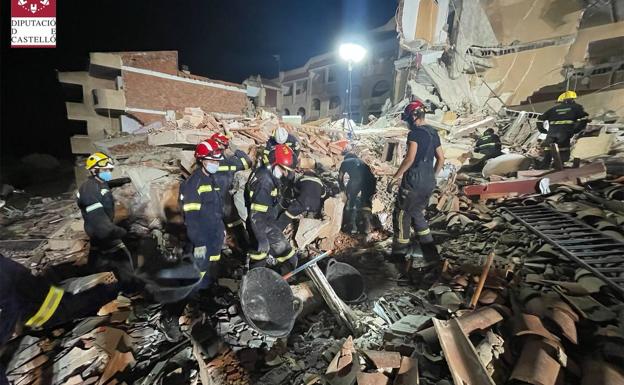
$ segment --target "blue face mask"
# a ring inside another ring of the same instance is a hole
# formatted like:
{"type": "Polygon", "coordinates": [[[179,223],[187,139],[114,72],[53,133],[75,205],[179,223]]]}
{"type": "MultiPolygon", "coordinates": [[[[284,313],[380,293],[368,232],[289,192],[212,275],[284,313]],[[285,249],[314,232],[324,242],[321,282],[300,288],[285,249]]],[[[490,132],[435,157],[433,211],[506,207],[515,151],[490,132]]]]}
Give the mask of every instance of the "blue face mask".
{"type": "Polygon", "coordinates": [[[110,171],[103,171],[98,174],[98,177],[104,181],[108,182],[109,181],[112,179],[112,172],[110,171]]]}
{"type": "Polygon", "coordinates": [[[205,170],[209,173],[212,174],[216,173],[218,171],[219,165],[215,163],[209,163],[204,165],[205,170]]]}

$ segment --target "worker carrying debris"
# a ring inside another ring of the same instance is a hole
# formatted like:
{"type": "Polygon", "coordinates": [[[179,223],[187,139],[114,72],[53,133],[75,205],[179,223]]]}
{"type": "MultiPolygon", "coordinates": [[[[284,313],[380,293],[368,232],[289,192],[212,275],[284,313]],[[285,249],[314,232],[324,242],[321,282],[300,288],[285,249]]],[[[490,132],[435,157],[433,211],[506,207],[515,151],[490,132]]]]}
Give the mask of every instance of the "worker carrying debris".
{"type": "Polygon", "coordinates": [[[502,155],[501,147],[502,148],[500,137],[495,133],[494,128],[488,128],[477,140],[475,144],[475,152],[485,155],[483,160],[494,158],[502,155]]]}
{"type": "Polygon", "coordinates": [[[183,213],[188,237],[193,248],[193,254],[195,265],[203,273],[203,278],[197,289],[205,289],[215,282],[218,275],[218,262],[220,262],[225,230],[224,221],[223,201],[216,175],[223,157],[218,144],[213,140],[209,139],[199,143],[196,147],[194,155],[198,166],[188,179],[181,184],[179,198],[183,213]]]}
{"type": "Polygon", "coordinates": [[[287,131],[284,127],[278,126],[273,133],[273,134],[268,140],[263,151],[263,161],[262,163],[267,165],[272,163],[271,154],[273,154],[277,145],[287,145],[293,152],[293,163],[292,167],[297,167],[300,151],[300,144],[298,139],[287,131]]]}
{"type": "Polygon", "coordinates": [[[566,91],[558,97],[556,105],[545,112],[541,116],[541,122],[538,122],[538,130],[542,133],[546,133],[546,138],[542,144],[544,151],[543,167],[550,167],[553,156],[551,149],[551,144],[557,144],[562,163],[567,162],[570,157],[570,153],[571,139],[577,134],[584,130],[588,122],[588,115],[582,106],[574,101],[578,97],[574,91],[566,91]]]}
{"type": "Polygon", "coordinates": [[[354,233],[366,233],[370,229],[372,213],[372,200],[376,190],[376,185],[377,181],[369,166],[361,159],[351,152],[347,152],[345,155],[340,167],[338,181],[340,189],[346,193],[347,199],[345,207],[345,217],[343,223],[343,231],[354,233]],[[363,224],[362,228],[358,229],[359,219],[362,219],[363,224]]]}
{"type": "Polygon", "coordinates": [[[279,265],[282,273],[288,272],[296,268],[298,260],[295,249],[291,246],[278,225],[276,219],[280,201],[281,179],[287,178],[287,174],[293,170],[294,154],[292,149],[284,144],[278,144],[274,150],[274,154],[269,154],[271,165],[262,165],[252,173],[246,187],[246,201],[249,214],[248,219],[248,227],[256,243],[256,251],[249,251],[250,268],[279,265]]]}
{"type": "Polygon", "coordinates": [[[214,133],[210,139],[216,142],[223,154],[223,159],[219,163],[218,171],[215,175],[216,182],[219,188],[224,208],[224,222],[227,230],[231,235],[240,251],[247,250],[248,244],[247,231],[235,205],[233,195],[231,192],[235,173],[242,170],[246,170],[250,168],[252,164],[251,158],[244,152],[239,149],[232,148],[228,137],[220,133],[214,133]],[[233,149],[233,154],[228,155],[229,149],[233,149]]]}
{"type": "Polygon", "coordinates": [[[425,107],[420,101],[414,101],[407,105],[402,115],[402,119],[408,124],[410,130],[407,139],[407,153],[389,185],[389,189],[401,179],[393,215],[394,238],[393,243],[393,256],[406,259],[405,269],[401,281],[409,279],[409,272],[413,266],[423,271],[433,267],[439,262],[439,256],[427,221],[424,215],[424,211],[429,201],[430,196],[436,185],[436,176],[444,166],[444,156],[439,136],[431,126],[425,124],[425,107]],[[413,261],[407,257],[410,247],[410,232],[412,223],[420,241],[413,245],[411,255],[415,258],[422,256],[419,260],[413,261]]]}
{"type": "Polygon", "coordinates": [[[101,152],[97,152],[90,155],[86,161],[86,168],[90,174],[88,178],[80,187],[77,193],[77,204],[80,209],[84,222],[84,229],[90,239],[90,249],[88,264],[92,271],[114,271],[124,288],[134,281],[135,263],[131,254],[122,240],[128,231],[114,223],[115,204],[113,195],[107,182],[112,179],[112,171],[114,167],[113,159],[101,152]]]}
{"type": "Polygon", "coordinates": [[[326,196],[325,186],[314,170],[305,170],[301,176],[297,178],[294,187],[294,192],[295,198],[287,204],[286,210],[281,213],[278,218],[278,225],[280,229],[284,229],[294,220],[298,218],[303,214],[310,214],[316,216],[320,215],[322,199],[326,196]]]}
{"type": "MultiPolygon", "coordinates": [[[[50,329],[71,321],[96,314],[99,308],[117,297],[119,288],[113,275],[109,274],[102,283],[79,292],[67,292],[62,288],[54,285],[43,276],[35,276],[24,266],[0,254],[0,310],[0,357],[6,343],[17,331],[18,335],[22,328],[38,329],[43,328],[50,329]]],[[[8,384],[5,376],[2,362],[0,362],[0,384],[8,384]]]]}

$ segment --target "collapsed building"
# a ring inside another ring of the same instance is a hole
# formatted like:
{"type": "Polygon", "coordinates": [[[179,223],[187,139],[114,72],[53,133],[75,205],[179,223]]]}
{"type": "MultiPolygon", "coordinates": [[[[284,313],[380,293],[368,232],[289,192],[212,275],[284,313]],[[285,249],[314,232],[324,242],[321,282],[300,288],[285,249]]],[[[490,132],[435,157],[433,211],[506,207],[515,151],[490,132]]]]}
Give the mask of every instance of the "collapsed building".
{"type": "MultiPolygon", "coordinates": [[[[17,335],[11,342],[6,372],[11,383],[140,384],[156,383],[275,384],[617,384],[624,383],[624,358],[621,345],[624,340],[624,127],[622,123],[621,68],[622,2],[500,1],[444,1],[407,0],[400,2],[396,18],[401,50],[396,61],[393,101],[378,118],[358,127],[351,142],[341,124],[324,119],[293,125],[285,123],[275,114],[261,109],[245,115],[246,100],[237,100],[237,110],[220,110],[197,101],[174,107],[170,119],[143,121],[130,133],[94,137],[90,145],[116,159],[116,220],[126,224],[134,236],[148,239],[164,250],[175,249],[182,219],[177,199],[179,182],[193,170],[193,146],[216,131],[228,134],[237,147],[254,156],[280,124],[302,141],[301,167],[317,168],[330,195],[324,202],[323,218],[304,218],[291,230],[293,241],[310,265],[296,276],[286,294],[297,306],[270,308],[285,318],[278,333],[257,321],[246,306],[246,286],[230,276],[220,280],[221,291],[204,308],[189,306],[178,321],[183,338],[169,342],[159,327],[163,306],[146,300],[143,295],[120,295],[96,314],[54,330],[17,335]],[[444,261],[441,276],[431,285],[397,286],[395,266],[388,261],[395,197],[385,189],[403,156],[407,131],[399,116],[405,105],[413,97],[433,104],[426,121],[439,131],[448,158],[426,212],[444,261]],[[539,169],[540,139],[536,127],[542,113],[565,89],[575,89],[592,120],[572,147],[573,162],[550,169],[539,169]],[[337,170],[348,145],[373,169],[379,187],[373,200],[374,230],[361,236],[341,232],[345,197],[336,186],[337,170]],[[478,173],[466,168],[480,158],[474,150],[476,136],[493,127],[500,135],[505,154],[489,160],[478,173]],[[330,250],[335,261],[314,258],[330,250]]],[[[20,208],[9,200],[3,210],[0,251],[37,273],[85,263],[90,248],[72,193],[53,198],[32,198],[20,208]]],[[[243,188],[248,174],[238,173],[233,191],[238,210],[245,219],[243,188]]]]}

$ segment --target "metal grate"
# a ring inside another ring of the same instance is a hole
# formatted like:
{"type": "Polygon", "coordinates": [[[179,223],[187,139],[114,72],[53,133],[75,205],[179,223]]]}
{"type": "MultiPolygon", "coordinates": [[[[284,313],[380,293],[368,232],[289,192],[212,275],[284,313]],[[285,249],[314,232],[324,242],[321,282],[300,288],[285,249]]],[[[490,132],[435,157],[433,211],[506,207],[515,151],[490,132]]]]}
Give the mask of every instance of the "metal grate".
{"type": "Polygon", "coordinates": [[[591,272],[606,283],[624,297],[624,243],[568,215],[556,211],[546,205],[537,205],[533,206],[519,206],[502,208],[538,236],[557,248],[570,259],[591,272]]]}

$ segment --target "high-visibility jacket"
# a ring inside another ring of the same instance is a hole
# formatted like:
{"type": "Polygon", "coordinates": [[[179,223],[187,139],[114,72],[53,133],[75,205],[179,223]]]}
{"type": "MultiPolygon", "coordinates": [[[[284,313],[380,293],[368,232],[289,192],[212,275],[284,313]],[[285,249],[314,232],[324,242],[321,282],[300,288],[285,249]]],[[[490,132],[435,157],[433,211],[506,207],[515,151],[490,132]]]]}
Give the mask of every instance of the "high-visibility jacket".
{"type": "Polygon", "coordinates": [[[575,134],[583,130],[588,122],[588,116],[581,104],[571,101],[558,104],[548,110],[541,115],[538,126],[538,130],[551,136],[558,137],[567,137],[571,138],[575,134]],[[549,127],[548,132],[543,127],[543,121],[549,121],[549,127]]]}
{"type": "Polygon", "coordinates": [[[219,260],[220,252],[223,242],[224,233],[223,214],[223,202],[220,193],[220,189],[214,175],[207,175],[201,168],[197,168],[186,181],[181,184],[179,198],[184,217],[184,221],[187,229],[187,235],[194,247],[199,247],[206,246],[209,254],[207,256],[213,261],[219,260]]]}
{"type": "Polygon", "coordinates": [[[499,136],[496,134],[484,134],[478,139],[475,145],[475,151],[486,155],[493,156],[497,156],[502,154],[501,149],[501,142],[499,136]]]}
{"type": "Polygon", "coordinates": [[[126,235],[126,230],[121,227],[114,224],[114,210],[115,204],[113,196],[107,183],[90,176],[80,187],[76,195],[78,207],[80,208],[84,221],[84,227],[85,231],[92,241],[107,241],[119,239],[126,235]]]}
{"type": "Polygon", "coordinates": [[[244,152],[240,150],[236,150],[234,155],[226,157],[226,158],[219,162],[219,167],[217,173],[213,175],[218,186],[221,195],[224,199],[229,194],[233,181],[235,172],[249,169],[252,164],[251,158],[244,152]]]}
{"type": "MultiPolygon", "coordinates": [[[[273,175],[271,170],[267,166],[262,165],[251,175],[246,187],[246,202],[248,211],[250,218],[256,225],[258,229],[263,230],[268,226],[268,224],[276,219],[280,198],[280,181],[273,175]]],[[[263,237],[264,231],[260,231],[261,234],[255,234],[257,241],[261,244],[266,243],[266,239],[258,239],[263,237]]]]}
{"type": "Polygon", "coordinates": [[[306,211],[317,213],[321,207],[321,199],[326,195],[324,183],[314,172],[308,171],[296,180],[295,185],[295,199],[289,205],[284,214],[292,219],[306,211]]]}

